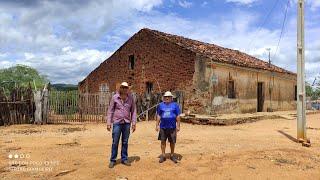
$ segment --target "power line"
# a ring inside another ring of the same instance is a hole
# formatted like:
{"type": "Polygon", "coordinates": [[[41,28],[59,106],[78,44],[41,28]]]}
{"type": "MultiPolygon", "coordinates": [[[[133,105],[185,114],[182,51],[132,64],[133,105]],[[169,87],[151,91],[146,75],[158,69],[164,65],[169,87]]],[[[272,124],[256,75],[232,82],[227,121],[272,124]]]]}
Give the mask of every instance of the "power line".
{"type": "Polygon", "coordinates": [[[313,80],[312,86],[314,86],[317,79],[317,77],[315,77],[314,82],[313,80]]]}
{"type": "Polygon", "coordinates": [[[285,11],[284,18],[282,24],[281,32],[280,35],[277,45],[276,49],[274,53],[273,58],[274,59],[279,47],[280,43],[281,40],[283,35],[285,23],[286,22],[288,9],[290,2],[290,0],[288,0],[287,3],[285,11]]]}
{"type": "Polygon", "coordinates": [[[256,39],[257,36],[261,31],[263,27],[266,23],[272,13],[276,7],[279,1],[280,0],[276,0],[274,4],[267,15],[262,24],[260,24],[258,31],[255,35],[253,39],[249,42],[248,48],[249,50],[252,43],[253,43],[254,39],[256,39]]]}

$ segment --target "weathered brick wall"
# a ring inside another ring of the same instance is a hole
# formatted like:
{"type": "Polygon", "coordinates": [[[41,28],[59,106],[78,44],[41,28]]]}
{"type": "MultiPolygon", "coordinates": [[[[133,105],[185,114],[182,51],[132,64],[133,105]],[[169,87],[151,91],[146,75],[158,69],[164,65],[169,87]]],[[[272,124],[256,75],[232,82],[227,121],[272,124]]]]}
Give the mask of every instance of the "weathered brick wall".
{"type": "Polygon", "coordinates": [[[153,88],[154,92],[163,92],[169,90],[176,90],[179,84],[193,79],[194,69],[195,54],[179,46],[161,38],[153,34],[153,32],[146,30],[142,30],[133,36],[122,46],[107,60],[101,64],[98,68],[88,75],[86,79],[79,84],[79,88],[81,92],[86,92],[86,90],[90,93],[98,92],[101,83],[107,83],[111,91],[116,90],[116,84],[125,81],[129,82],[132,86],[132,90],[139,93],[142,93],[146,91],[146,82],[150,82],[153,83],[153,88]],[[133,71],[129,67],[129,56],[134,54],[135,64],[133,71]]]}
{"type": "MultiPolygon", "coordinates": [[[[196,54],[156,35],[152,31],[146,30],[142,30],[133,36],[110,57],[97,68],[89,74],[87,78],[79,84],[80,92],[98,93],[100,85],[106,83],[111,91],[115,91],[117,84],[123,81],[129,82],[132,86],[132,91],[143,94],[146,90],[146,82],[152,82],[154,92],[163,92],[169,90],[185,91],[184,110],[189,110],[194,113],[203,113],[207,114],[216,112],[220,113],[231,112],[255,112],[257,107],[257,82],[264,82],[264,88],[265,98],[263,111],[265,112],[270,103],[268,91],[270,74],[262,70],[258,70],[214,63],[216,67],[212,69],[211,63],[209,59],[196,54]],[[235,83],[235,99],[231,99],[227,98],[227,84],[230,77],[235,83]],[[218,84],[211,87],[209,81],[213,72],[218,78],[218,84]],[[133,71],[129,67],[129,55],[134,55],[135,61],[135,65],[133,71]]],[[[272,92],[272,106],[274,110],[287,110],[295,108],[294,93],[294,87],[296,80],[295,75],[275,74],[273,91],[272,92]]]]}
{"type": "Polygon", "coordinates": [[[244,68],[212,62],[214,64],[212,67],[210,60],[202,57],[196,57],[195,70],[193,81],[190,81],[188,86],[182,86],[185,92],[185,111],[189,110],[193,112],[208,114],[213,113],[221,113],[234,112],[236,113],[257,112],[257,86],[258,82],[264,82],[264,100],[263,111],[266,111],[271,106],[274,111],[282,110],[292,110],[296,108],[295,94],[296,76],[291,74],[275,73],[273,78],[271,78],[272,92],[271,101],[272,99],[272,104],[270,105],[269,83],[271,73],[267,71],[244,68]],[[233,99],[228,98],[227,90],[229,80],[233,80],[235,88],[235,98],[233,99]],[[213,85],[210,85],[210,78],[214,74],[218,80],[217,84],[213,85]]]}

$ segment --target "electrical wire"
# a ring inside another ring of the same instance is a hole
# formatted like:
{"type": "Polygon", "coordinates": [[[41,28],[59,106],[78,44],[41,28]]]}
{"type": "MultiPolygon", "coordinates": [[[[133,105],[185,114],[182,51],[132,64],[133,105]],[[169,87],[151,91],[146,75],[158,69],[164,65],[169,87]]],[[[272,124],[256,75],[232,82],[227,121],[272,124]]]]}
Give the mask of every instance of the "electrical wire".
{"type": "Polygon", "coordinates": [[[283,36],[285,24],[287,17],[288,9],[290,2],[290,0],[288,0],[287,3],[285,11],[284,18],[282,24],[281,32],[280,35],[277,45],[276,49],[274,53],[273,58],[273,60],[278,50],[281,40],[283,36]]]}
{"type": "Polygon", "coordinates": [[[262,24],[260,24],[258,31],[249,43],[248,45],[248,49],[250,49],[250,47],[255,39],[256,39],[257,36],[261,31],[264,26],[267,22],[267,21],[276,7],[279,1],[280,0],[276,0],[274,4],[267,15],[262,24]]]}

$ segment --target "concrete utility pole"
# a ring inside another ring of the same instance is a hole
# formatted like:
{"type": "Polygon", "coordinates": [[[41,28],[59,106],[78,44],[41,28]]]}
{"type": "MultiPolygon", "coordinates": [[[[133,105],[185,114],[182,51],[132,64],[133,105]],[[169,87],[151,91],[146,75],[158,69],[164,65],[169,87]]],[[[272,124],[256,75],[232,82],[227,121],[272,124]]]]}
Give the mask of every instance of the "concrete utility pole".
{"type": "MultiPolygon", "coordinates": [[[[268,112],[272,112],[273,111],[272,108],[272,84],[271,86],[272,82],[272,70],[270,70],[270,74],[269,87],[269,99],[270,103],[269,107],[268,112]]],[[[266,48],[266,50],[267,50],[269,54],[268,53],[269,64],[269,68],[271,68],[271,59],[270,54],[271,48],[266,48]]]]}
{"type": "Polygon", "coordinates": [[[305,64],[304,57],[305,59],[304,38],[304,0],[299,0],[298,3],[298,8],[297,29],[297,91],[298,95],[297,104],[297,139],[306,141],[307,140],[306,133],[306,104],[305,83],[305,64]]]}

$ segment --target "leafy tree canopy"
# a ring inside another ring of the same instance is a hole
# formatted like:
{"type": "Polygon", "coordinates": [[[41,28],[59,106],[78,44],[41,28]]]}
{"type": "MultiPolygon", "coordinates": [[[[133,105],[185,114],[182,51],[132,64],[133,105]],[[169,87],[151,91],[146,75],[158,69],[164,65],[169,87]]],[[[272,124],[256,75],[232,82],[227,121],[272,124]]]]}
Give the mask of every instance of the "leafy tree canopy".
{"type": "Polygon", "coordinates": [[[43,88],[45,84],[49,82],[46,76],[42,75],[40,75],[38,71],[35,69],[31,67],[24,65],[18,65],[4,69],[0,69],[0,87],[2,87],[9,91],[13,89],[15,87],[27,87],[30,83],[33,89],[34,89],[34,84],[36,85],[37,89],[43,88]]]}

